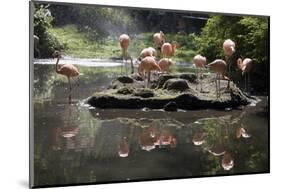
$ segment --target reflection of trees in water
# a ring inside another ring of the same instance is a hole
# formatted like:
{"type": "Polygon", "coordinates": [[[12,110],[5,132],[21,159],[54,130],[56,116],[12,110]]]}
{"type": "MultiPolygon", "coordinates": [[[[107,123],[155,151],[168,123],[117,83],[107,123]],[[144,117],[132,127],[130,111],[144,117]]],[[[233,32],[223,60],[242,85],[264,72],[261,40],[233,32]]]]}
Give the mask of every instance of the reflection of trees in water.
{"type": "Polygon", "coordinates": [[[67,104],[56,110],[57,112],[53,121],[49,119],[48,127],[35,129],[35,180],[37,185],[50,184],[58,184],[92,182],[96,182],[95,171],[85,165],[85,157],[89,157],[91,153],[84,149],[89,148],[93,145],[96,130],[100,125],[94,120],[92,120],[90,115],[85,114],[85,111],[80,111],[79,107],[67,104]],[[81,177],[77,176],[78,171],[82,175],[87,175],[87,177],[81,177]],[[81,152],[83,148],[83,154],[81,152]],[[83,169],[79,168],[83,167],[83,169]]]}
{"type": "Polygon", "coordinates": [[[54,67],[52,66],[48,66],[36,65],[35,63],[34,68],[34,95],[35,99],[42,98],[48,98],[51,92],[51,90],[50,86],[52,85],[53,79],[52,74],[53,76],[53,71],[54,67]]]}

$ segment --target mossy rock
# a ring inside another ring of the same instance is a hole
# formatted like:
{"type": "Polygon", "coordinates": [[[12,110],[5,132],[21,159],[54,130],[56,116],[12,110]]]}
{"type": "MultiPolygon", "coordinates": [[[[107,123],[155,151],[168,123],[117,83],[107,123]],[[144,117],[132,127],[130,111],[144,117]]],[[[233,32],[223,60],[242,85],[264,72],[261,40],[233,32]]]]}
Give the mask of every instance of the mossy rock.
{"type": "MultiPolygon", "coordinates": [[[[238,107],[242,105],[246,105],[256,101],[255,99],[252,99],[246,95],[231,81],[230,92],[226,92],[225,90],[221,90],[221,96],[217,99],[215,85],[212,79],[216,75],[212,74],[206,74],[206,77],[203,77],[203,84],[205,91],[201,92],[196,89],[196,76],[192,73],[184,73],[182,74],[172,75],[166,74],[162,75],[155,83],[158,84],[156,88],[144,88],[145,81],[138,81],[132,76],[128,77],[128,76],[119,77],[119,79],[113,81],[109,89],[94,95],[90,97],[87,101],[90,105],[100,108],[122,108],[137,109],[146,107],[153,109],[164,109],[167,111],[176,111],[176,109],[194,110],[197,109],[221,109],[238,107]],[[121,83],[124,82],[131,82],[130,79],[132,79],[133,83],[121,83]]],[[[222,88],[227,86],[227,81],[222,80],[221,83],[222,88]]]]}
{"type": "Polygon", "coordinates": [[[134,81],[131,77],[127,76],[121,76],[116,79],[116,80],[122,83],[133,83],[134,81]]]}
{"type": "Polygon", "coordinates": [[[133,74],[132,73],[131,78],[137,81],[143,81],[142,77],[140,76],[138,75],[140,74],[133,74]]]}
{"type": "Polygon", "coordinates": [[[185,79],[175,78],[174,79],[170,79],[166,81],[163,87],[164,89],[176,91],[181,91],[179,92],[186,91],[188,88],[189,90],[189,87],[187,81],[185,79]]]}
{"type": "Polygon", "coordinates": [[[143,98],[147,98],[154,97],[154,92],[152,90],[148,89],[140,89],[135,91],[134,96],[138,96],[143,98]]]}
{"type": "Polygon", "coordinates": [[[157,88],[163,88],[164,85],[167,80],[174,78],[175,78],[177,77],[173,75],[163,74],[165,75],[161,75],[158,80],[157,84],[157,88]]]}
{"type": "Polygon", "coordinates": [[[191,73],[184,73],[186,74],[181,74],[180,73],[179,78],[184,79],[190,82],[195,82],[196,80],[197,79],[195,74],[191,73]]]}
{"type": "Polygon", "coordinates": [[[123,88],[118,89],[116,93],[119,94],[125,95],[132,94],[134,93],[134,89],[132,88],[127,87],[123,87],[123,88]]]}

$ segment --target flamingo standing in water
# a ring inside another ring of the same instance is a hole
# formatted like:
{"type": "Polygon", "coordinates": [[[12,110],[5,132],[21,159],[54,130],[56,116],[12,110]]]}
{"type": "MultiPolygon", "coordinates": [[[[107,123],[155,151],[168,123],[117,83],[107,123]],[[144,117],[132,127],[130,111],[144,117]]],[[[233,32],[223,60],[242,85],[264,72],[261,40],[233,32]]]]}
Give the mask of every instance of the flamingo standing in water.
{"type": "Polygon", "coordinates": [[[176,44],[174,43],[170,44],[172,43],[164,43],[161,48],[161,52],[164,58],[169,58],[174,55],[176,48],[176,44]]]}
{"type": "Polygon", "coordinates": [[[53,54],[53,57],[56,58],[57,58],[57,60],[55,65],[55,69],[56,73],[63,75],[65,75],[67,77],[69,85],[69,104],[71,101],[71,85],[70,78],[72,78],[78,76],[80,74],[77,68],[71,64],[65,64],[61,66],[58,65],[59,61],[61,57],[61,53],[59,51],[55,51],[53,54]]]}
{"type": "MultiPolygon", "coordinates": [[[[128,58],[129,60],[130,58],[131,64],[131,73],[135,72],[134,71],[133,63],[132,59],[133,58],[128,55],[128,50],[130,39],[130,37],[126,34],[122,34],[121,36],[120,34],[119,41],[120,45],[122,49],[122,54],[123,62],[125,62],[126,63],[128,58]]],[[[127,68],[125,64],[126,74],[127,72],[127,68]]],[[[122,72],[122,66],[121,68],[121,74],[122,72]]]]}
{"type": "Polygon", "coordinates": [[[150,82],[150,73],[152,70],[156,70],[161,71],[161,69],[157,63],[154,57],[150,56],[148,56],[142,59],[138,69],[139,73],[139,74],[143,79],[144,81],[144,76],[146,71],[148,74],[148,78],[147,87],[150,82]]]}
{"type": "Polygon", "coordinates": [[[242,59],[240,58],[237,59],[237,64],[238,68],[242,71],[242,76],[246,77],[245,78],[245,91],[248,91],[249,89],[250,78],[250,74],[249,73],[252,69],[253,62],[252,59],[248,58],[245,58],[242,62],[242,59]]]}
{"type": "Polygon", "coordinates": [[[217,98],[220,97],[220,83],[221,75],[223,79],[224,78],[229,79],[225,76],[227,68],[227,63],[223,60],[221,59],[217,59],[211,63],[205,66],[216,72],[217,73],[215,81],[216,87],[216,92],[217,98]]]}
{"type": "MultiPolygon", "coordinates": [[[[205,68],[206,64],[206,57],[204,57],[200,55],[196,55],[193,59],[193,64],[195,65],[196,69],[196,76],[199,82],[199,78],[202,79],[203,76],[203,69],[205,68]]],[[[201,93],[202,91],[202,80],[201,80],[200,85],[201,83],[201,93]]],[[[197,86],[196,84],[196,90],[197,88],[198,84],[197,86]]]]}
{"type": "Polygon", "coordinates": [[[161,49],[161,48],[164,43],[164,34],[161,30],[159,33],[155,33],[153,36],[153,39],[154,43],[157,47],[157,48],[161,49]]]}

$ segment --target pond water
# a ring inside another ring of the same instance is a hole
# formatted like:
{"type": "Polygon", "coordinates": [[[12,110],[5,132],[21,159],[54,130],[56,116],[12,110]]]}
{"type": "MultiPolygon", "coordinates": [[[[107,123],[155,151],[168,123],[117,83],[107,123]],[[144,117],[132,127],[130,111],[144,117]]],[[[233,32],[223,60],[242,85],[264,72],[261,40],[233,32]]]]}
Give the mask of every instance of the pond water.
{"type": "Polygon", "coordinates": [[[100,63],[103,67],[90,63],[78,65],[81,75],[78,80],[73,81],[72,104],[68,104],[68,88],[67,79],[63,76],[56,74],[50,60],[41,60],[34,63],[34,157],[35,169],[34,173],[36,186],[49,185],[58,185],[82,183],[94,183],[175,178],[251,173],[269,172],[269,152],[268,97],[258,97],[262,100],[255,106],[244,107],[239,110],[228,110],[224,111],[212,110],[165,112],[161,110],[153,110],[143,109],[137,110],[115,109],[95,109],[84,104],[84,100],[94,92],[105,89],[114,77],[119,76],[120,68],[117,63],[108,65],[100,63]]]}

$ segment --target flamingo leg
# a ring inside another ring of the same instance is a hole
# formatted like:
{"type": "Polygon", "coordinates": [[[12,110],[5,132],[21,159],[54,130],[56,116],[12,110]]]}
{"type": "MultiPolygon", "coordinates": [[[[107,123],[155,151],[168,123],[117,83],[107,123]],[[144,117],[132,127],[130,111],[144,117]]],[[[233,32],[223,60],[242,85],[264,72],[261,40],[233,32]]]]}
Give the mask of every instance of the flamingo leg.
{"type": "Polygon", "coordinates": [[[199,80],[198,75],[198,68],[195,68],[196,80],[197,80],[196,83],[196,90],[198,90],[198,84],[199,80]]]}
{"type": "Polygon", "coordinates": [[[77,77],[77,80],[73,78],[75,77],[71,77],[71,78],[75,84],[79,87],[79,79],[77,77]]]}
{"type": "Polygon", "coordinates": [[[71,102],[71,90],[72,90],[71,86],[70,77],[68,75],[67,79],[68,77],[69,89],[69,105],[71,102]]]}
{"type": "Polygon", "coordinates": [[[246,93],[247,91],[247,72],[244,76],[244,89],[246,93]]]}
{"type": "Polygon", "coordinates": [[[217,73],[215,78],[216,92],[216,96],[218,99],[218,92],[217,79],[218,74],[217,73]]]}
{"type": "Polygon", "coordinates": [[[125,65],[125,73],[127,77],[127,58],[126,56],[124,67],[125,65]]]}
{"type": "Polygon", "coordinates": [[[132,57],[131,59],[131,74],[135,73],[134,72],[134,67],[132,57]]]}
{"type": "Polygon", "coordinates": [[[201,67],[200,70],[201,74],[200,79],[200,85],[201,87],[200,92],[203,92],[202,86],[203,80],[203,71],[201,67]]]}
{"type": "Polygon", "coordinates": [[[148,71],[148,78],[147,83],[147,87],[149,87],[150,81],[151,73],[152,72],[148,71]]]}
{"type": "Polygon", "coordinates": [[[218,92],[220,98],[221,93],[220,95],[220,87],[221,89],[220,84],[220,78],[221,80],[220,75],[218,75],[218,90],[219,94],[218,92]]]}

